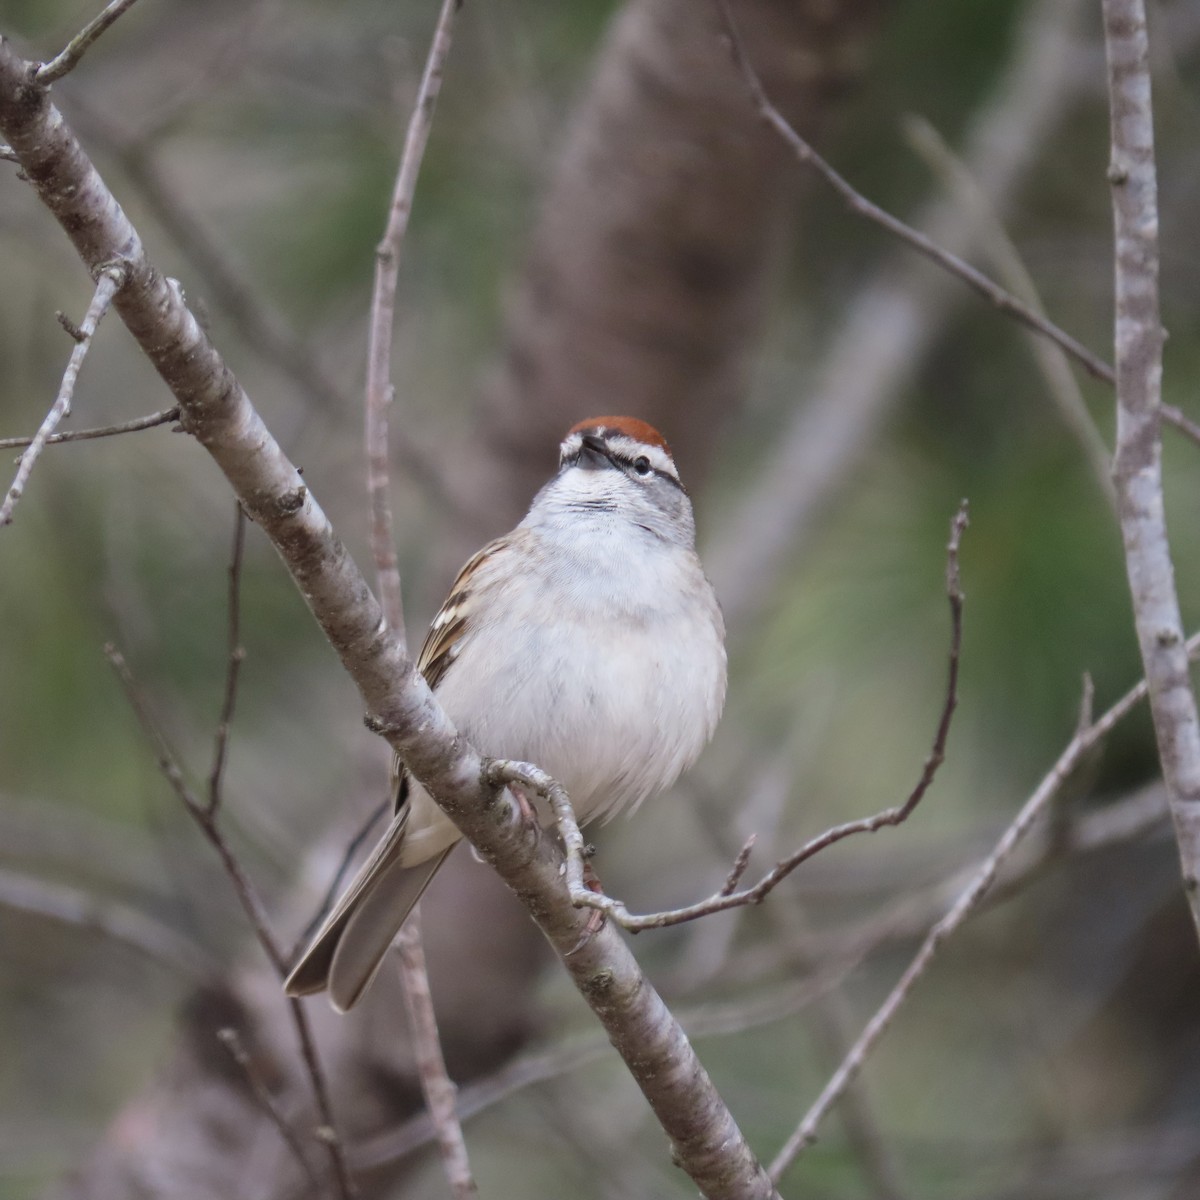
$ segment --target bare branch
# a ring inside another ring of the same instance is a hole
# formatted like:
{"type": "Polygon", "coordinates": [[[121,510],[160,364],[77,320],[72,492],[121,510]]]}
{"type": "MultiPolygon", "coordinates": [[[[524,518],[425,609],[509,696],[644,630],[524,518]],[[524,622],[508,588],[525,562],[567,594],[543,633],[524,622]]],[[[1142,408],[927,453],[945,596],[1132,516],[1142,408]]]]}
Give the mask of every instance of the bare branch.
{"type": "Polygon", "coordinates": [[[236,504],[235,527],[229,572],[228,610],[228,660],[224,696],[214,739],[214,752],[208,780],[208,816],[215,821],[221,804],[223,777],[227,754],[229,732],[236,701],[240,669],[245,657],[245,650],[240,641],[240,592],[245,540],[245,514],[240,504],[236,504]]]}
{"type": "MultiPolygon", "coordinates": [[[[984,251],[992,260],[1004,286],[1042,316],[1046,315],[1036,284],[990,200],[973,173],[929,121],[919,117],[907,117],[903,125],[909,143],[955,196],[972,211],[980,228],[984,251]]],[[[1095,424],[1065,352],[1046,339],[1029,330],[1028,340],[1051,397],[1069,431],[1074,435],[1102,492],[1115,510],[1116,500],[1111,474],[1111,453],[1095,424]]]]}
{"type": "MultiPolygon", "coordinates": [[[[453,21],[462,0],[443,1],[409,122],[383,236],[376,249],[376,265],[370,316],[364,423],[367,487],[370,510],[370,540],[382,610],[402,652],[407,650],[401,582],[395,542],[390,491],[389,409],[395,397],[391,377],[391,357],[400,255],[450,46],[453,21]]],[[[467,1200],[477,1192],[456,1107],[456,1090],[447,1073],[426,966],[418,907],[397,938],[402,981],[416,1065],[426,1106],[435,1126],[442,1165],[451,1191],[458,1200],[467,1200]]]]}
{"type": "MultiPolygon", "coordinates": [[[[110,437],[155,427],[177,421],[179,416],[179,407],[172,407],[152,414],[125,422],[108,426],[52,434],[44,440],[46,445],[110,437]]],[[[20,448],[32,445],[36,437],[0,438],[0,449],[20,448]]]]}
{"type": "Polygon", "coordinates": [[[227,1027],[217,1031],[217,1038],[243,1074],[260,1106],[278,1131],[315,1191],[320,1185],[316,1174],[306,1156],[298,1135],[291,1127],[235,1029],[227,1027]]]}
{"type": "Polygon", "coordinates": [[[250,515],[269,537],[362,697],[372,727],[383,734],[421,784],[527,905],[577,987],[607,1032],[671,1142],[676,1160],[709,1200],[771,1200],[776,1191],[681,1029],[610,922],[579,947],[589,917],[566,902],[557,840],[528,827],[510,800],[486,782],[482,758],[456,730],[386,626],[380,606],[317,502],[184,302],[181,290],[150,266],[140,238],[44,90],[30,82],[28,65],[0,38],[0,136],[8,138],[39,195],[87,263],[104,263],[119,246],[130,266],[130,281],[115,300],[117,311],[181,405],[181,423],[213,457],[250,515]]]}
{"type": "MultiPolygon", "coordinates": [[[[678,909],[643,915],[632,915],[622,902],[587,888],[583,880],[584,841],[565,790],[542,770],[525,763],[494,762],[491,767],[496,782],[516,782],[532,788],[551,803],[567,855],[566,881],[574,904],[603,912],[631,933],[683,923],[736,907],[759,903],[783,880],[807,860],[837,842],[859,833],[871,833],[904,822],[923,798],[943,761],[950,725],[956,705],[962,630],[963,597],[959,575],[958,555],[961,538],[969,520],[965,499],[953,520],[947,548],[946,588],[951,610],[952,630],[946,695],[934,740],[918,781],[904,802],[869,817],[833,827],[785,858],[752,887],[736,892],[728,883],[705,900],[678,909]]],[[[730,874],[734,887],[745,865],[742,857],[748,853],[743,847],[730,874]]]]}
{"type": "Polygon", "coordinates": [[[62,78],[72,70],[91,46],[137,0],[112,0],[101,12],[79,32],[55,58],[37,67],[34,77],[38,84],[48,85],[62,78]]]}
{"type": "Polygon", "coordinates": [[[37,433],[22,456],[16,476],[0,508],[0,526],[10,525],[14,507],[22,495],[35,462],[60,420],[69,415],[76,381],[98,325],[117,291],[123,286],[127,273],[123,265],[106,265],[99,271],[95,291],[76,340],[57,397],[37,433]]]}
{"type": "Polygon", "coordinates": [[[450,45],[453,21],[462,0],[443,1],[408,127],[384,234],[376,249],[376,266],[370,318],[366,390],[365,433],[368,491],[371,507],[371,542],[383,610],[401,645],[405,646],[402,598],[394,538],[389,487],[389,447],[387,410],[394,397],[391,382],[391,356],[400,253],[407,228],[420,167],[428,139],[450,45]]]}
{"type": "MultiPolygon", "coordinates": [[[[746,489],[706,545],[705,559],[732,634],[751,628],[788,562],[795,560],[818,527],[818,515],[866,468],[863,461],[897,402],[909,392],[917,370],[960,298],[957,282],[946,272],[929,270],[925,262],[898,245],[846,305],[827,352],[783,427],[775,431],[746,489]]],[[[964,160],[1001,217],[1039,162],[1046,143],[1068,118],[1088,86],[1082,73],[1070,68],[1082,51],[1084,17],[1092,12],[1088,0],[1057,0],[1025,6],[1006,69],[964,134],[964,160]]],[[[973,213],[942,195],[925,204],[915,222],[932,240],[965,258],[974,252],[981,234],[973,213]]]]}
{"type": "MultiPolygon", "coordinates": [[[[125,174],[154,217],[198,273],[213,302],[225,312],[246,344],[265,362],[277,369],[323,414],[345,413],[351,409],[350,397],[327,372],[312,347],[265,297],[260,295],[222,245],[210,235],[200,218],[190,211],[186,196],[171,187],[155,160],[152,148],[113,129],[102,115],[82,107],[75,98],[76,118],[83,130],[100,141],[117,157],[125,174]]],[[[434,501],[464,520],[471,519],[448,485],[443,464],[434,453],[429,439],[406,426],[401,437],[392,437],[391,448],[410,474],[434,501]]]]}
{"type": "Polygon", "coordinates": [[[1160,408],[1161,417],[1195,443],[1200,445],[1200,425],[1189,418],[1177,407],[1161,403],[1160,408]]]}
{"type": "MultiPolygon", "coordinates": [[[[797,1155],[816,1139],[817,1126],[853,1080],[887,1027],[946,939],[960,927],[984,899],[1005,863],[1085,755],[1111,731],[1147,694],[1146,680],[1140,681],[1090,726],[1077,732],[945,915],[933,925],[907,969],[864,1029],[812,1107],[771,1164],[770,1175],[777,1182],[797,1155]]],[[[1193,638],[1193,647],[1200,646],[1200,636],[1193,638]]]]}
{"type": "Polygon", "coordinates": [[[449,1078],[440,1041],[421,936],[418,910],[407,921],[397,940],[402,970],[403,987],[413,1041],[414,1054],[427,1110],[432,1121],[445,1175],[455,1200],[468,1200],[479,1193],[472,1173],[457,1109],[457,1088],[449,1078]]]}
{"type": "MultiPolygon", "coordinates": [[[[215,813],[203,804],[187,783],[178,760],[152,715],[122,654],[111,644],[105,646],[105,654],[117,674],[139,723],[155,750],[159,768],[186,809],[217,852],[258,941],[280,980],[286,977],[287,965],[270,926],[263,903],[247,874],[220,830],[215,813]]],[[[327,1148],[341,1200],[353,1200],[358,1195],[346,1161],[343,1144],[334,1126],[328,1088],[320,1062],[307,1013],[300,1001],[288,998],[288,1006],[295,1028],[301,1056],[312,1089],[320,1123],[316,1136],[327,1148]]]]}
{"type": "Polygon", "coordinates": [[[1150,692],[1150,705],[1180,853],[1184,886],[1195,924],[1200,933],[1200,718],[1191,681],[1165,517],[1161,457],[1161,395],[1163,331],[1160,322],[1158,291],[1159,254],[1157,192],[1148,43],[1144,0],[1103,0],[1111,121],[1111,159],[1108,174],[1112,189],[1115,248],[1115,339],[1117,370],[1117,434],[1113,473],[1139,647],[1150,692]]]}
{"type": "Polygon", "coordinates": [[[811,166],[832,186],[853,213],[875,223],[964,282],[1002,311],[1027,327],[1050,339],[1095,377],[1111,384],[1116,381],[1112,368],[1075,339],[959,257],[947,251],[916,229],[895,217],[864,197],[811,147],[771,102],[747,56],[726,0],[714,0],[729,39],[732,56],[765,123],[777,132],[801,162],[811,166]]]}

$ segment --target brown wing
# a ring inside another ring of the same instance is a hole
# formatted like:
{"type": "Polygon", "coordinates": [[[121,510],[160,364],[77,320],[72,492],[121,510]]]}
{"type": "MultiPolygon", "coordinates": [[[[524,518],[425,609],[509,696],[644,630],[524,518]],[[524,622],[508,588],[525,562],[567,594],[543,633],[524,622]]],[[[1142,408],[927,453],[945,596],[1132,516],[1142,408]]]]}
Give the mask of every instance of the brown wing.
{"type": "MultiPolygon", "coordinates": [[[[418,656],[417,665],[430,687],[435,690],[456,657],[475,594],[471,581],[478,568],[493,555],[510,544],[511,535],[506,535],[487,544],[466,562],[456,578],[445,601],[430,626],[418,656]]],[[[407,774],[398,756],[393,756],[392,773],[394,784],[394,811],[398,813],[407,799],[407,774]]]]}

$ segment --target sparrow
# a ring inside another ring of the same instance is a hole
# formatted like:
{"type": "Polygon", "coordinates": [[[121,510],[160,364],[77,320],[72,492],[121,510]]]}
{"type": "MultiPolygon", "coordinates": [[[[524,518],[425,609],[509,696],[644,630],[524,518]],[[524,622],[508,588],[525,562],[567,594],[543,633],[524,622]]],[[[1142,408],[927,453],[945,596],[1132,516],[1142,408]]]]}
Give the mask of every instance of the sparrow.
{"type": "MultiPolygon", "coordinates": [[[[510,532],[485,546],[463,566],[421,646],[417,666],[458,730],[484,755],[535,762],[565,787],[580,823],[635,811],[646,798],[669,787],[697,758],[717,727],[726,692],[726,658],[722,612],[696,553],[693,509],[665,438],[647,423],[632,417],[603,416],[580,421],[561,442],[558,471],[537,493],[524,519],[510,532]]],[[[332,1006],[344,1012],[357,1003],[374,977],[393,939],[462,834],[397,758],[393,763],[394,811],[387,831],[324,921],[284,983],[289,996],[328,991],[332,1006]]],[[[531,799],[543,826],[554,820],[547,803],[531,799]]]]}

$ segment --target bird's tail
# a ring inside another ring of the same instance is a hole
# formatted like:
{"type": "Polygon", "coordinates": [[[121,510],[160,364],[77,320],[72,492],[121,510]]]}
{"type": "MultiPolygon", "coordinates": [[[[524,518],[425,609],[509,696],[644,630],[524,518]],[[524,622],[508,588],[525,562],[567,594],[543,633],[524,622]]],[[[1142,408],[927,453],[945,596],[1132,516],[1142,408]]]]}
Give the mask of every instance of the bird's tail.
{"type": "Polygon", "coordinates": [[[399,815],[374,852],[355,877],[285,981],[285,990],[289,996],[302,996],[328,989],[333,1006],[344,1013],[356,1004],[376,974],[391,943],[453,846],[425,862],[405,867],[398,862],[407,810],[399,815]]]}

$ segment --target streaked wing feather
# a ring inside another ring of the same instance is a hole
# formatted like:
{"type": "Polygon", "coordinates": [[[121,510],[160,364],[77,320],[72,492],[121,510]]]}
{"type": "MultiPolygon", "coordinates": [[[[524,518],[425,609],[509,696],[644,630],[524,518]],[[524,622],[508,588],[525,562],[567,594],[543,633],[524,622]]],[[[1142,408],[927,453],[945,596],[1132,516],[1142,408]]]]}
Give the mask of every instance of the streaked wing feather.
{"type": "MultiPolygon", "coordinates": [[[[453,663],[463,634],[467,627],[470,608],[474,593],[471,583],[473,575],[484,562],[510,544],[511,535],[506,535],[487,544],[468,560],[460,571],[428,631],[418,656],[417,665],[430,687],[435,689],[453,663]]],[[[394,755],[392,766],[394,810],[397,814],[406,802],[408,787],[407,772],[398,757],[394,755]]]]}

